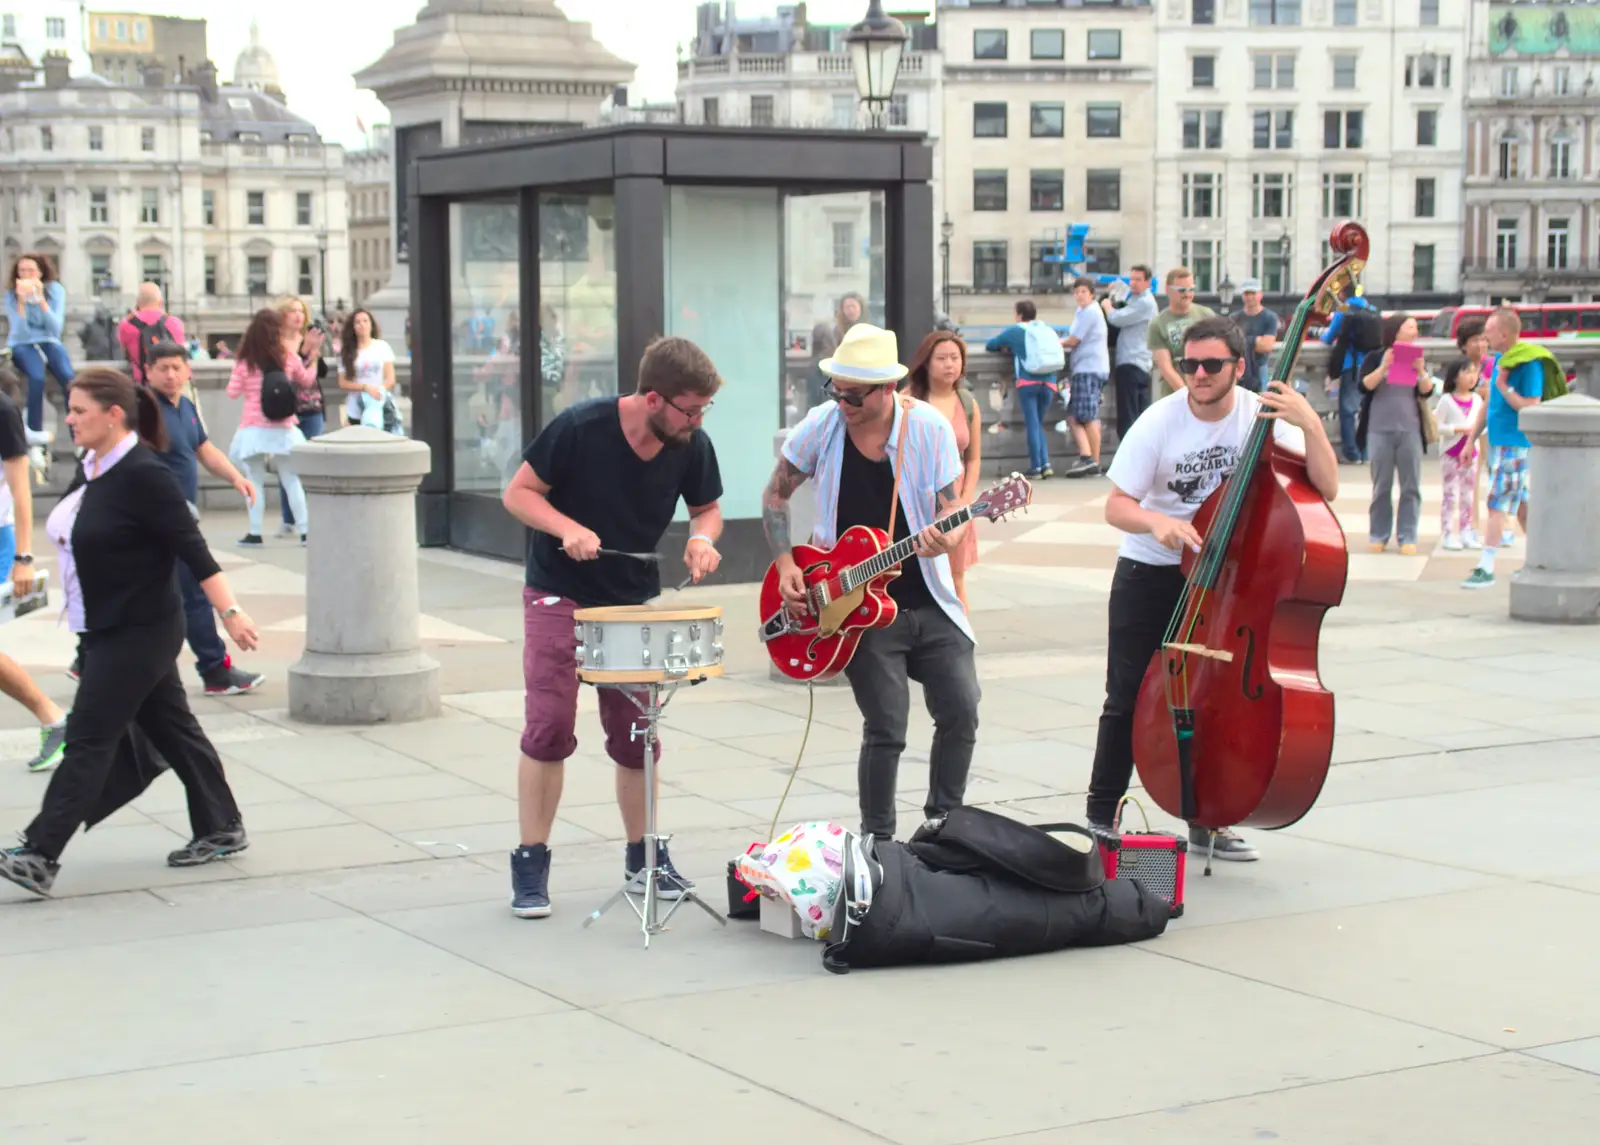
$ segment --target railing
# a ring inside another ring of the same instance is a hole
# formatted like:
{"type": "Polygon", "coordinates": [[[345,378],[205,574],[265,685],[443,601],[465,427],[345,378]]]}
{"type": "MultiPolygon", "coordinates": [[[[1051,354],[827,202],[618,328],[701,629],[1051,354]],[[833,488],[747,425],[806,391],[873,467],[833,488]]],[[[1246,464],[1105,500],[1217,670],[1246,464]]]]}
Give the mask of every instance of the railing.
{"type": "MultiPolygon", "coordinates": [[[[741,75],[815,74],[827,76],[849,77],[854,74],[850,53],[836,52],[795,52],[791,53],[732,53],[728,55],[678,60],[678,78],[684,79],[727,75],[731,73],[741,75]]],[[[912,53],[902,56],[900,75],[920,77],[932,71],[929,53],[912,53]]]]}

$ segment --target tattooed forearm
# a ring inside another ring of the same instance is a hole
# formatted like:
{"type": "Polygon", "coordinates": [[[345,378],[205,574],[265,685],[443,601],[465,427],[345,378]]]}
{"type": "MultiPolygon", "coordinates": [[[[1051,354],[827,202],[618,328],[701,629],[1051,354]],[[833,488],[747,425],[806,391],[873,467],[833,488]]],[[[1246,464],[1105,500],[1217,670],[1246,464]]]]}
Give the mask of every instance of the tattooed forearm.
{"type": "Polygon", "coordinates": [[[789,553],[792,548],[790,521],[789,499],[808,476],[785,458],[780,460],[764,492],[762,518],[764,531],[770,550],[775,557],[789,553]]]}
{"type": "Polygon", "coordinates": [[[940,489],[936,496],[936,506],[939,513],[944,514],[953,510],[959,506],[959,482],[953,482],[940,489]]]}

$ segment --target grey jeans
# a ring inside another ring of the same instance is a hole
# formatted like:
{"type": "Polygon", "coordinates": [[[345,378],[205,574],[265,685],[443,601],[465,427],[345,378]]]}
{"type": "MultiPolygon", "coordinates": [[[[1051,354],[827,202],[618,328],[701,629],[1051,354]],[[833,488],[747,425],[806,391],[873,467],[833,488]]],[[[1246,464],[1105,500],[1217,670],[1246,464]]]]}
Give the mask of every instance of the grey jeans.
{"type": "Polygon", "coordinates": [[[1369,432],[1367,446],[1371,469],[1373,489],[1369,512],[1369,540],[1375,544],[1385,544],[1397,533],[1398,544],[1415,546],[1418,538],[1421,504],[1420,484],[1423,447],[1420,429],[1410,429],[1369,432]],[[1397,531],[1395,527],[1392,489],[1397,476],[1399,481],[1399,510],[1397,531]]]}
{"type": "Polygon", "coordinates": [[[863,834],[891,840],[895,832],[897,770],[906,739],[910,700],[909,680],[922,684],[926,705],[935,727],[931,748],[928,793],[924,808],[926,817],[937,817],[962,804],[975,743],[981,692],[976,675],[973,643],[937,604],[902,611],[890,627],[866,632],[846,672],[863,719],[863,736],[858,765],[858,784],[863,834]]]}

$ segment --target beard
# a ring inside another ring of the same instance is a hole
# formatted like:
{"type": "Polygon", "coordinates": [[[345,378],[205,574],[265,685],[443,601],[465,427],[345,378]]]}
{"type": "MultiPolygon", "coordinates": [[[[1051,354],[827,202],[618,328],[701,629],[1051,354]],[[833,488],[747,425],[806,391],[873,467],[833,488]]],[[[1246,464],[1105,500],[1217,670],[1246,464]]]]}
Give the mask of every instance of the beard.
{"type": "Polygon", "coordinates": [[[687,449],[692,442],[693,428],[676,433],[667,428],[665,414],[650,416],[647,421],[648,428],[665,450],[687,449]]]}

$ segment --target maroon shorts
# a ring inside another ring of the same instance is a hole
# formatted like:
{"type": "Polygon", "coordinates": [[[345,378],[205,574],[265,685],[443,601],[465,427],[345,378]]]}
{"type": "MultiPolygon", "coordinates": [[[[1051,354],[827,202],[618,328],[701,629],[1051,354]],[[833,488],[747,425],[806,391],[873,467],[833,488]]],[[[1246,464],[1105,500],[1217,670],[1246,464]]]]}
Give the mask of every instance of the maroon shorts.
{"type": "MultiPolygon", "coordinates": [[[[522,754],[542,762],[562,762],[577,750],[575,729],[579,688],[574,613],[577,607],[573,601],[527,587],[523,589],[525,642],[523,660],[525,686],[525,725],[520,744],[522,754]]],[[[607,755],[620,766],[633,769],[643,768],[643,737],[633,738],[632,729],[643,726],[643,714],[623,689],[596,688],[607,755]]],[[[657,740],[655,755],[659,761],[661,744],[657,740]]]]}

